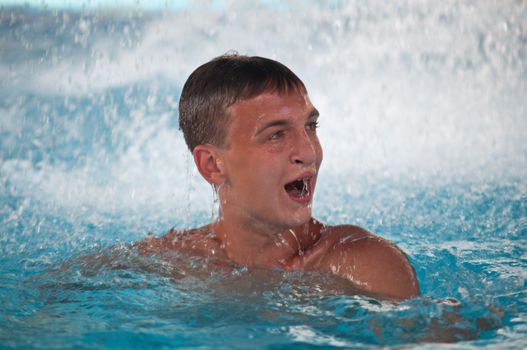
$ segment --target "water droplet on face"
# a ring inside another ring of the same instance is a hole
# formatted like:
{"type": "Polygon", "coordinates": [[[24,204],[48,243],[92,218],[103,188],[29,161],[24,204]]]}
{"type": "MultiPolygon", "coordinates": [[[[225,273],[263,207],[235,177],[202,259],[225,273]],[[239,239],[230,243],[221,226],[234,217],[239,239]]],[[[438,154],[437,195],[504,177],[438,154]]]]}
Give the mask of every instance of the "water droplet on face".
{"type": "Polygon", "coordinates": [[[308,192],[308,187],[307,180],[304,179],[303,181],[303,185],[301,193],[301,196],[303,196],[307,194],[308,194],[309,190],[308,192]]]}

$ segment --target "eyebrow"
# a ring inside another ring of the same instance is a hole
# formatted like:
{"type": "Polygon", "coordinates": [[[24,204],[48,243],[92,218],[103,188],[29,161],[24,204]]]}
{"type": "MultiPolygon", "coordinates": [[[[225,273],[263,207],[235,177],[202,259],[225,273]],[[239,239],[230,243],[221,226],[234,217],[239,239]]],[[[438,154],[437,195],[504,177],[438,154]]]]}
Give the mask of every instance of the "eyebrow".
{"type": "MultiPolygon", "coordinates": [[[[272,127],[278,126],[282,126],[290,124],[290,121],[285,119],[277,119],[279,120],[274,120],[264,125],[260,128],[259,128],[255,134],[255,136],[259,134],[265,130],[272,127]]],[[[307,116],[306,119],[318,119],[319,115],[319,111],[315,108],[313,108],[307,116]]]]}

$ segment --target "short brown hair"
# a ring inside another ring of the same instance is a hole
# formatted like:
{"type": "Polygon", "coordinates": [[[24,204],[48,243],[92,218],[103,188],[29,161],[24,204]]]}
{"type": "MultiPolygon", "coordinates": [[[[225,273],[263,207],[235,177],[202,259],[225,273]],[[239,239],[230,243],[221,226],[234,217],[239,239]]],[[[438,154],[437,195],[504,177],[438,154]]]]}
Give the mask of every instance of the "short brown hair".
{"type": "Polygon", "coordinates": [[[238,101],[252,98],[264,92],[276,92],[283,95],[291,91],[306,91],[304,84],[291,70],[284,65],[274,60],[256,56],[251,57],[235,54],[225,55],[215,58],[199,67],[191,74],[184,85],[179,103],[179,124],[188,147],[192,153],[195,146],[208,143],[218,146],[224,146],[229,123],[227,108],[238,101]]]}

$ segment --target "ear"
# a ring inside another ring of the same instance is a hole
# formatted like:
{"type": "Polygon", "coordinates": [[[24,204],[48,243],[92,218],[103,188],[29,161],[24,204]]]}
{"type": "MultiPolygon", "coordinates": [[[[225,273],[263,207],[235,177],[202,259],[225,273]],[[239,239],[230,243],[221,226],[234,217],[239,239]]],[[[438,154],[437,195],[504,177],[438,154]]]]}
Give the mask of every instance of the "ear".
{"type": "Polygon", "coordinates": [[[196,145],[193,151],[193,155],[194,161],[200,173],[205,180],[211,184],[216,185],[221,184],[225,182],[225,175],[223,167],[223,164],[218,151],[214,146],[209,144],[205,145],[196,145]]]}

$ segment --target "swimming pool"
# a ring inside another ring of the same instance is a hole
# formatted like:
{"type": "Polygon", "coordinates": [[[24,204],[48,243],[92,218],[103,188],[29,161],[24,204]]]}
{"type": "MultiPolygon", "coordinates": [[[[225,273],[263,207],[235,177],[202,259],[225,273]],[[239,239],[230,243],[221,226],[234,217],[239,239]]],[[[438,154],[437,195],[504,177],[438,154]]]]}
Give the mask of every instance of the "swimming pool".
{"type": "Polygon", "coordinates": [[[0,348],[294,348],[368,348],[395,346],[435,348],[446,342],[453,348],[523,348],[527,347],[526,267],[527,201],[527,28],[527,4],[518,1],[465,3],[455,1],[385,2],[262,2],[258,5],[222,1],[205,4],[170,2],[163,9],[130,4],[126,9],[89,1],[81,5],[2,5],[0,16],[0,223],[0,348]],[[196,175],[177,125],[177,103],[182,83],[195,66],[230,49],[280,59],[302,77],[321,116],[320,136],[325,153],[314,205],[315,216],[331,224],[353,222],[401,245],[416,268],[423,296],[397,305],[348,294],[342,281],[322,274],[236,269],[233,273],[208,269],[209,262],[176,254],[163,258],[137,256],[126,244],[143,238],[147,232],[160,236],[170,228],[195,226],[210,220],[214,210],[211,191],[196,175]]]}

